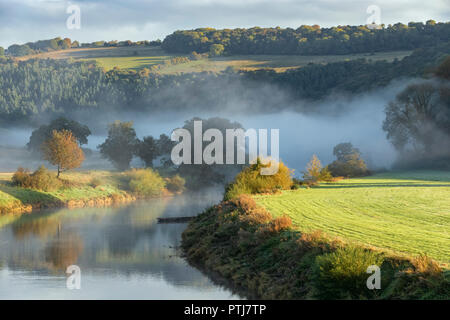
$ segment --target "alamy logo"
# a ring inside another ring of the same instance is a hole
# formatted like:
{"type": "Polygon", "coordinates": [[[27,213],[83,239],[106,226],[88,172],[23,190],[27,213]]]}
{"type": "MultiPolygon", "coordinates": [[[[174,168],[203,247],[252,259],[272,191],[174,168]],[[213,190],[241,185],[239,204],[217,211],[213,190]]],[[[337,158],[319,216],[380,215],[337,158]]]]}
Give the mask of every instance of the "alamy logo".
{"type": "Polygon", "coordinates": [[[375,5],[371,5],[367,7],[366,13],[371,15],[367,18],[366,23],[367,28],[372,29],[381,29],[381,10],[379,6],[375,5]]]}
{"type": "Polygon", "coordinates": [[[366,272],[373,275],[367,278],[366,284],[368,289],[371,290],[377,289],[381,289],[381,272],[380,268],[376,265],[371,265],[367,268],[366,272]]]}
{"type": "Polygon", "coordinates": [[[270,157],[268,154],[268,129],[248,129],[245,131],[242,129],[225,129],[226,146],[224,156],[224,139],[222,131],[218,129],[211,128],[203,132],[202,121],[194,121],[194,126],[193,139],[189,130],[181,128],[173,130],[171,137],[172,141],[178,142],[171,151],[171,160],[175,165],[186,164],[192,164],[196,165],[205,164],[209,165],[216,164],[246,164],[247,154],[249,164],[254,164],[259,158],[263,164],[268,164],[260,170],[260,175],[273,175],[277,173],[279,168],[279,129],[270,129],[270,157]],[[210,142],[204,149],[203,142],[210,142]],[[246,146],[248,146],[248,152],[246,152],[246,146]],[[248,144],[245,143],[248,138],[248,144]]]}
{"type": "Polygon", "coordinates": [[[66,285],[67,289],[72,290],[77,289],[77,290],[81,289],[81,270],[79,266],[75,265],[71,265],[67,267],[66,272],[66,273],[70,274],[66,281],[66,285]]]}
{"type": "Polygon", "coordinates": [[[66,10],[66,13],[71,15],[67,18],[66,23],[66,27],[70,30],[76,29],[80,29],[81,27],[81,10],[79,6],[77,5],[69,5],[66,10]]]}

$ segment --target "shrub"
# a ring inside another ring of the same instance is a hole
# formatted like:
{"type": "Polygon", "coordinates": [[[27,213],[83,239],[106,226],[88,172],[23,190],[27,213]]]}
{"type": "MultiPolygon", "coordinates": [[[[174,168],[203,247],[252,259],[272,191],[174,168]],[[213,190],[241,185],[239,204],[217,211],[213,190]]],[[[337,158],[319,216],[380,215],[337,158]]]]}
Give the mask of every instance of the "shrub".
{"type": "Polygon", "coordinates": [[[26,169],[22,167],[19,167],[12,177],[12,181],[13,185],[23,187],[29,187],[31,184],[31,180],[30,182],[31,176],[30,178],[30,173],[29,169],[26,169]]]}
{"type": "Polygon", "coordinates": [[[292,226],[292,221],[289,216],[285,215],[281,216],[283,217],[278,217],[274,219],[270,222],[271,230],[276,233],[278,233],[278,232],[290,229],[292,226]]]}
{"type": "Polygon", "coordinates": [[[241,208],[244,212],[247,212],[253,210],[257,208],[257,205],[253,198],[250,195],[246,194],[242,194],[232,200],[232,204],[233,202],[237,207],[241,208]]]}
{"type": "Polygon", "coordinates": [[[166,181],[166,186],[169,191],[174,192],[180,192],[184,191],[185,187],[185,179],[179,176],[180,175],[176,175],[171,178],[167,178],[166,181]]]}
{"type": "Polygon", "coordinates": [[[419,255],[419,256],[415,258],[411,261],[415,269],[415,271],[420,273],[424,275],[433,276],[442,276],[442,270],[438,263],[427,256],[425,255],[419,255]]]}
{"type": "Polygon", "coordinates": [[[336,249],[334,252],[323,255],[317,257],[315,263],[315,271],[314,280],[318,289],[317,295],[321,298],[328,299],[342,299],[367,297],[368,295],[373,294],[366,286],[366,282],[369,275],[366,273],[368,266],[373,265],[381,266],[383,262],[383,257],[376,252],[359,247],[346,247],[336,249]]]}
{"type": "Polygon", "coordinates": [[[320,171],[319,180],[320,181],[330,182],[333,181],[333,176],[330,171],[328,167],[329,166],[326,166],[320,171]]]}
{"type": "Polygon", "coordinates": [[[141,196],[157,196],[161,194],[165,186],[165,182],[163,178],[156,172],[150,169],[134,169],[127,172],[126,175],[129,180],[129,189],[134,193],[141,196]]]}
{"type": "Polygon", "coordinates": [[[241,216],[241,220],[244,221],[251,223],[256,225],[265,224],[271,221],[272,217],[272,215],[266,210],[263,208],[259,207],[250,211],[245,215],[241,216]]]}
{"type": "Polygon", "coordinates": [[[12,178],[12,183],[17,186],[24,188],[28,188],[45,191],[50,191],[58,189],[62,186],[62,181],[60,180],[54,175],[49,172],[45,166],[40,166],[34,173],[30,174],[28,169],[20,168],[15,172],[12,178]]]}
{"type": "Polygon", "coordinates": [[[259,158],[256,163],[245,168],[237,175],[233,183],[230,184],[226,187],[225,200],[233,199],[243,194],[272,193],[284,189],[290,189],[293,183],[291,177],[292,171],[281,162],[279,162],[279,167],[278,172],[272,175],[261,175],[260,170],[269,165],[263,165],[259,158]]]}

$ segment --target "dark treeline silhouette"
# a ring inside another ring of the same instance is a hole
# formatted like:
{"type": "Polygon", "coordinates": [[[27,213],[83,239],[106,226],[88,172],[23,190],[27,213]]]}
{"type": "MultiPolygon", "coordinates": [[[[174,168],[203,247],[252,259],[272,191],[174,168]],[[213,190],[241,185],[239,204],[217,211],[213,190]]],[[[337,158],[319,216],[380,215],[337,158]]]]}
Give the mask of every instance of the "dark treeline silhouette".
{"type": "Polygon", "coordinates": [[[162,44],[163,49],[171,53],[190,53],[194,51],[200,53],[208,52],[215,45],[223,45],[223,54],[289,54],[312,55],[344,54],[414,49],[419,47],[430,46],[450,40],[450,23],[437,23],[430,19],[426,24],[411,22],[407,25],[399,23],[378,29],[371,29],[366,26],[340,26],[328,28],[322,28],[317,25],[309,26],[303,25],[296,29],[288,28],[262,28],[256,27],[248,29],[239,28],[218,30],[210,28],[177,31],[166,37],[162,44]]]}

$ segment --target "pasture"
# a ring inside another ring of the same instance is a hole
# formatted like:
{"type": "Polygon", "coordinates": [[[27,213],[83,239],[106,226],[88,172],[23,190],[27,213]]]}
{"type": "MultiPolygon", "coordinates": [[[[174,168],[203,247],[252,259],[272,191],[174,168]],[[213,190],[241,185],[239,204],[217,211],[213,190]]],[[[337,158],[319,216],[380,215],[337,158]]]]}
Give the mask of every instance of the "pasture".
{"type": "MultiPolygon", "coordinates": [[[[175,74],[197,72],[220,72],[230,67],[237,70],[245,70],[272,69],[278,72],[283,72],[290,69],[302,67],[310,63],[324,64],[333,62],[346,61],[364,58],[373,61],[384,60],[391,61],[396,58],[400,59],[412,53],[409,51],[395,51],[393,52],[365,53],[361,54],[314,56],[286,55],[241,55],[217,57],[191,61],[187,63],[166,66],[158,71],[162,74],[175,74]]],[[[169,54],[165,52],[159,47],[134,46],[132,47],[79,48],[49,52],[17,58],[19,60],[25,60],[33,58],[67,59],[71,58],[75,60],[96,60],[106,71],[115,68],[139,70],[157,64],[161,64],[165,61],[177,56],[188,56],[180,54],[169,54]]]]}
{"type": "Polygon", "coordinates": [[[319,230],[331,236],[385,250],[402,255],[413,256],[425,254],[448,266],[450,262],[450,172],[428,171],[385,173],[363,178],[342,180],[334,183],[324,183],[316,187],[287,191],[274,195],[255,196],[257,203],[265,207],[275,216],[287,215],[292,219],[294,226],[301,231],[308,232],[319,230]]]}

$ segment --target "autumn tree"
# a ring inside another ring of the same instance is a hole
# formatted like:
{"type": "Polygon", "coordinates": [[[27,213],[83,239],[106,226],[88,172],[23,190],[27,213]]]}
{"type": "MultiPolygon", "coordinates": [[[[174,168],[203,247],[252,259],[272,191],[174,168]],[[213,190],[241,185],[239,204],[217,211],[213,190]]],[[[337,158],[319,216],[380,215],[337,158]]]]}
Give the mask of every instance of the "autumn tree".
{"type": "Polygon", "coordinates": [[[318,157],[314,154],[311,159],[309,163],[307,164],[305,173],[303,171],[303,176],[304,180],[314,182],[318,182],[320,179],[321,171],[323,167],[318,157]]]}
{"type": "Polygon", "coordinates": [[[80,167],[85,158],[84,154],[72,132],[68,130],[63,130],[59,131],[53,130],[51,138],[44,142],[42,148],[44,159],[57,166],[58,170],[57,177],[59,178],[61,172],[64,171],[80,167]]]}
{"type": "Polygon", "coordinates": [[[221,56],[224,52],[224,46],[221,44],[212,44],[210,48],[209,53],[211,57],[221,56]]]}
{"type": "Polygon", "coordinates": [[[133,122],[126,122],[116,121],[109,125],[108,136],[104,143],[98,146],[98,148],[103,156],[111,161],[117,169],[122,170],[128,169],[133,156],[136,152],[139,140],[137,138],[135,130],[133,127],[133,122]]]}

